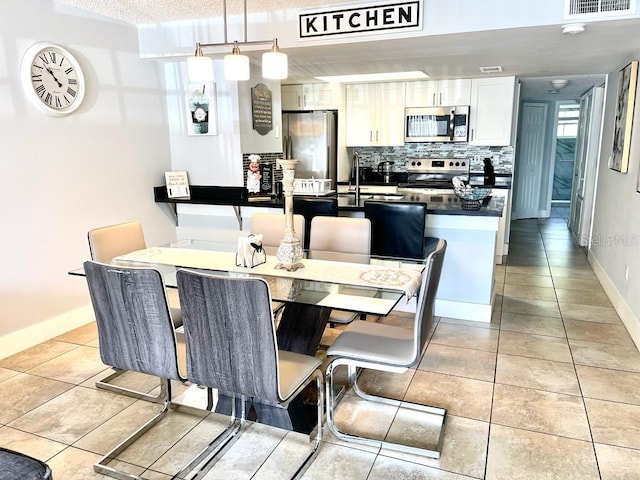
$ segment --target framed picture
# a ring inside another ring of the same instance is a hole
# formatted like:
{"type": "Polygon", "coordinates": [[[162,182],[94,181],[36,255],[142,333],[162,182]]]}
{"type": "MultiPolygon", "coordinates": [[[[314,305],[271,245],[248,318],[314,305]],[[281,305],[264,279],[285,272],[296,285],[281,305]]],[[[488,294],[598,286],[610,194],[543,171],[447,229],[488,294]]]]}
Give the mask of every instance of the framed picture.
{"type": "Polygon", "coordinates": [[[199,83],[200,84],[191,83],[187,85],[185,99],[187,120],[186,124],[187,128],[187,134],[190,136],[213,135],[217,135],[217,118],[216,97],[215,82],[199,83]]]}
{"type": "Polygon", "coordinates": [[[609,168],[625,174],[628,169],[629,154],[634,111],[638,70],[638,61],[632,61],[620,71],[618,81],[616,113],[615,118],[612,155],[609,168]]]}

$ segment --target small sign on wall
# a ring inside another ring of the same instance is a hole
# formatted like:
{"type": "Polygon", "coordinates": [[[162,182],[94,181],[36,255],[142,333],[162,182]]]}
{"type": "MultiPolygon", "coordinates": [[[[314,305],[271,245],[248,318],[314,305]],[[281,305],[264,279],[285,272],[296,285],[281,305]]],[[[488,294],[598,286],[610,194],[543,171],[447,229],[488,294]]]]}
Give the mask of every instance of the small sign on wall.
{"type": "Polygon", "coordinates": [[[251,89],[252,101],[252,109],[253,129],[263,136],[273,129],[272,122],[272,93],[265,84],[260,83],[251,89]]]}

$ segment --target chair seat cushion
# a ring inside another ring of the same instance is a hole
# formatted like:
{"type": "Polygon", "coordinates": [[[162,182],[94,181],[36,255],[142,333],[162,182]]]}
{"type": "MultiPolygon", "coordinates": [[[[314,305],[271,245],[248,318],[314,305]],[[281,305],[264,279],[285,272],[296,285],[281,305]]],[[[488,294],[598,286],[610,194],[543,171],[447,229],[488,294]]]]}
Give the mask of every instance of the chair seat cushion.
{"type": "Polygon", "coordinates": [[[279,394],[282,401],[289,399],[295,392],[321,364],[320,360],[314,357],[293,352],[278,350],[280,379],[279,377],[279,394]]]}
{"type": "Polygon", "coordinates": [[[52,478],[51,471],[47,465],[43,462],[20,453],[2,448],[0,448],[0,480],[46,480],[52,478]]]}
{"type": "Polygon", "coordinates": [[[404,367],[410,366],[415,358],[414,343],[414,330],[396,326],[362,321],[352,323],[341,333],[327,352],[328,356],[343,357],[404,367]]]}
{"type": "Polygon", "coordinates": [[[357,313],[341,310],[331,310],[330,316],[328,320],[329,323],[347,324],[355,320],[359,317],[359,314],[357,313]]]}

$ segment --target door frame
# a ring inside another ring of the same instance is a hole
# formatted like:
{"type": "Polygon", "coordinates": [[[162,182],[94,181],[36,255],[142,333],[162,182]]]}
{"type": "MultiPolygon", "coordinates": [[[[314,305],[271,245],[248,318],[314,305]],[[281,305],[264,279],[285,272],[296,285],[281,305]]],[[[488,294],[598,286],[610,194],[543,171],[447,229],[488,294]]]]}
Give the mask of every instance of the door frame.
{"type": "MultiPolygon", "coordinates": [[[[557,140],[558,118],[561,103],[562,104],[576,104],[576,101],[564,100],[554,101],[555,106],[554,123],[553,123],[551,144],[550,157],[549,179],[548,180],[549,184],[548,191],[547,200],[545,208],[546,217],[550,217],[551,213],[553,190],[553,184],[555,169],[555,161],[557,146],[557,140]]],[[[569,202],[572,203],[572,195],[569,202]]],[[[574,159],[574,170],[575,168],[575,157],[574,159]]],[[[572,181],[573,179],[573,170],[572,172],[572,181]]],[[[576,105],[580,105],[579,101],[576,105]]]]}

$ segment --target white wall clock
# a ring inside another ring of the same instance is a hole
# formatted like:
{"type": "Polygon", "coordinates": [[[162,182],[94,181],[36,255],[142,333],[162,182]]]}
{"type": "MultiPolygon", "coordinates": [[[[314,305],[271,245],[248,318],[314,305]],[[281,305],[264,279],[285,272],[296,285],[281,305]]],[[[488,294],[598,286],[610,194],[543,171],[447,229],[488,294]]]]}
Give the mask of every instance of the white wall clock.
{"type": "Polygon", "coordinates": [[[61,46],[48,42],[38,42],[27,49],[22,59],[21,68],[21,77],[22,85],[27,96],[34,106],[47,115],[59,117],[72,113],[81,105],[85,92],[85,85],[83,73],[80,64],[70,52],[61,46]]]}

